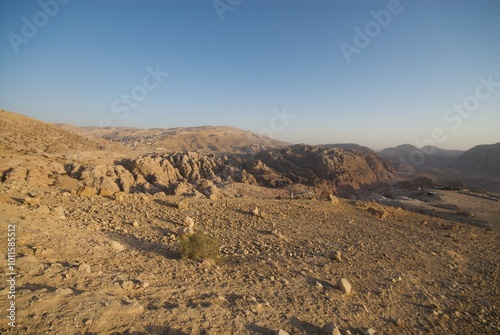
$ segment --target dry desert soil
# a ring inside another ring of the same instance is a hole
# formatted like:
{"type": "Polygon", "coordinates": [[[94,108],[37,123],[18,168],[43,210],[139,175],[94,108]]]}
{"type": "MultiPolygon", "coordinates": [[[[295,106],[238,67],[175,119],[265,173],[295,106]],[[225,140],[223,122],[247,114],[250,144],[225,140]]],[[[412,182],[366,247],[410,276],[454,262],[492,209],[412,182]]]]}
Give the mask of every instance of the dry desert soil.
{"type": "MultiPolygon", "coordinates": [[[[497,229],[485,228],[368,202],[340,199],[338,203],[309,199],[280,199],[247,196],[217,200],[192,199],[187,208],[176,208],[179,198],[165,195],[129,194],[118,200],[106,197],[73,195],[67,191],[51,188],[18,188],[2,186],[0,208],[2,236],[7,236],[8,227],[15,226],[17,275],[15,284],[16,328],[7,326],[8,284],[2,280],[0,297],[3,313],[1,331],[7,334],[276,334],[280,329],[291,334],[323,334],[324,325],[334,322],[343,334],[361,334],[370,328],[378,334],[495,334],[500,330],[499,279],[499,234],[497,229]],[[180,258],[177,232],[187,215],[195,221],[195,228],[215,237],[221,245],[223,260],[217,264],[180,258]],[[38,196],[40,203],[34,208],[22,203],[28,193],[38,196]],[[345,294],[337,284],[342,277],[352,284],[352,292],[345,294]],[[383,219],[367,211],[370,206],[386,211],[383,219]],[[260,211],[259,217],[252,213],[257,206],[260,211]]],[[[2,250],[2,268],[7,269],[5,246],[2,250]]]]}

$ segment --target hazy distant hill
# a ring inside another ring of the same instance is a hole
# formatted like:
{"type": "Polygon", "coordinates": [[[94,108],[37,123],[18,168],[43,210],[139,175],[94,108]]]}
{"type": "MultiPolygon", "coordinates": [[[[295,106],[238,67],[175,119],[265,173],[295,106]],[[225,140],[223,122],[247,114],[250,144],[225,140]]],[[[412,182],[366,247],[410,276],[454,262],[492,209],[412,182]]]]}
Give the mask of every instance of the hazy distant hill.
{"type": "Polygon", "coordinates": [[[410,144],[397,145],[399,146],[384,149],[379,152],[379,155],[390,158],[395,162],[396,166],[405,162],[407,163],[418,162],[420,167],[436,167],[440,168],[453,166],[456,161],[465,152],[460,150],[450,150],[439,148],[435,146],[425,146],[420,149],[410,144]]]}
{"type": "MultiPolygon", "coordinates": [[[[230,153],[254,153],[267,148],[276,148],[285,147],[290,144],[248,131],[226,126],[201,126],[199,127],[184,127],[167,129],[159,128],[147,129],[122,127],[116,128],[88,127],[77,128],[82,132],[88,136],[100,137],[109,140],[145,150],[160,152],[191,151],[197,151],[207,153],[221,152],[230,153]]],[[[68,125],[60,125],[66,127],[68,125]]]]}
{"type": "Polygon", "coordinates": [[[456,162],[456,167],[465,170],[489,172],[500,174],[500,142],[495,144],[485,145],[479,145],[472,148],[464,153],[456,162]]]}

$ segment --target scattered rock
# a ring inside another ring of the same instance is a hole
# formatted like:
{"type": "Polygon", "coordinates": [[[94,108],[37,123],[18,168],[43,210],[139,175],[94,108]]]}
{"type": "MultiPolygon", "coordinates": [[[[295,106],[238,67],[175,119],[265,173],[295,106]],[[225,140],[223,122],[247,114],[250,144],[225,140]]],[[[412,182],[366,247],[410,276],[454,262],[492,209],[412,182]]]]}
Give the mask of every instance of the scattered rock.
{"type": "Polygon", "coordinates": [[[63,207],[59,206],[52,208],[51,213],[51,215],[55,216],[55,217],[63,219],[66,218],[65,213],[65,211],[63,207]]]}
{"type": "Polygon", "coordinates": [[[50,208],[49,210],[48,206],[44,205],[41,205],[37,207],[35,211],[39,214],[44,215],[46,215],[50,213],[50,208]]]}
{"type": "Polygon", "coordinates": [[[183,227],[178,230],[178,234],[182,236],[189,236],[194,235],[195,232],[193,228],[191,227],[183,227]]]}
{"type": "Polygon", "coordinates": [[[40,198],[36,197],[32,197],[28,195],[28,196],[25,197],[23,203],[31,207],[32,207],[36,206],[40,204],[40,198]]]}
{"type": "Polygon", "coordinates": [[[350,283],[347,279],[343,278],[342,278],[338,280],[337,284],[339,288],[342,292],[346,294],[350,294],[352,290],[352,287],[350,283]]]}
{"type": "Polygon", "coordinates": [[[289,333],[281,329],[280,328],[277,334],[278,335],[289,335],[289,333]]]}
{"type": "Polygon", "coordinates": [[[181,182],[177,184],[174,189],[174,195],[184,195],[188,193],[191,193],[193,189],[193,186],[186,182],[181,182]]]}
{"type": "Polygon", "coordinates": [[[135,288],[135,285],[133,281],[127,280],[129,281],[126,281],[122,282],[121,287],[126,290],[130,290],[129,291],[135,288]]]}
{"type": "Polygon", "coordinates": [[[187,216],[184,221],[184,225],[187,227],[193,228],[194,226],[194,221],[191,217],[187,216]]]}
{"type": "Polygon", "coordinates": [[[342,262],[342,254],[341,252],[337,250],[338,251],[331,251],[328,255],[329,258],[332,259],[333,259],[339,262],[342,262]]]}
{"type": "Polygon", "coordinates": [[[69,288],[60,288],[56,290],[55,293],[59,295],[64,295],[64,296],[73,294],[73,290],[69,288]]]}
{"type": "Polygon", "coordinates": [[[260,211],[258,207],[256,207],[252,212],[253,215],[256,216],[260,216],[260,211]]]}
{"type": "Polygon", "coordinates": [[[325,325],[322,329],[322,334],[325,335],[341,335],[339,328],[337,327],[335,323],[332,322],[325,325]]]}
{"type": "Polygon", "coordinates": [[[186,198],[184,198],[179,201],[178,200],[177,207],[179,209],[188,210],[189,206],[189,200],[186,198]]]}
{"type": "Polygon", "coordinates": [[[115,192],[113,198],[114,200],[119,202],[123,202],[125,198],[125,193],[121,192],[115,192]]]}
{"type": "Polygon", "coordinates": [[[124,246],[119,243],[115,241],[111,241],[110,244],[112,248],[118,251],[123,251],[125,249],[124,246]]]}
{"type": "Polygon", "coordinates": [[[89,264],[85,263],[82,263],[78,268],[79,271],[86,272],[90,273],[91,272],[91,268],[89,264]]]}
{"type": "Polygon", "coordinates": [[[101,190],[100,188],[99,195],[105,197],[109,197],[111,198],[114,194],[116,192],[106,189],[107,188],[102,188],[101,190]]]}
{"type": "Polygon", "coordinates": [[[329,194],[328,196],[328,200],[333,204],[337,204],[339,203],[339,199],[335,196],[333,194],[329,194]]]}
{"type": "Polygon", "coordinates": [[[375,330],[371,328],[367,328],[369,329],[363,329],[362,331],[363,335],[372,335],[376,334],[375,330]]]}
{"type": "Polygon", "coordinates": [[[97,194],[97,190],[94,188],[86,186],[81,186],[76,190],[77,195],[84,196],[94,196],[97,194]]]}
{"type": "Polygon", "coordinates": [[[378,209],[372,206],[371,206],[367,208],[367,211],[373,215],[379,218],[383,219],[387,216],[387,212],[386,211],[382,209],[378,209]]]}
{"type": "Polygon", "coordinates": [[[134,302],[130,304],[130,305],[127,309],[127,313],[130,314],[140,314],[144,312],[144,307],[137,302],[134,302]]]}

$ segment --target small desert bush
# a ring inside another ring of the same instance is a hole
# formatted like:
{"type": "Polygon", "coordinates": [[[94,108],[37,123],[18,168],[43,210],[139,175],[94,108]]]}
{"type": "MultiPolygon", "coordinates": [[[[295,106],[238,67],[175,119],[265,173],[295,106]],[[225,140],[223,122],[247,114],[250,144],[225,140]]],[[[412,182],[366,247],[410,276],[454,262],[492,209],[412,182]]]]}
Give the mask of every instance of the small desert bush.
{"type": "Polygon", "coordinates": [[[179,246],[180,250],[180,253],[183,258],[188,258],[193,259],[199,261],[210,259],[217,263],[221,262],[220,246],[216,239],[211,237],[203,232],[199,231],[192,236],[185,236],[181,237],[179,246]]]}

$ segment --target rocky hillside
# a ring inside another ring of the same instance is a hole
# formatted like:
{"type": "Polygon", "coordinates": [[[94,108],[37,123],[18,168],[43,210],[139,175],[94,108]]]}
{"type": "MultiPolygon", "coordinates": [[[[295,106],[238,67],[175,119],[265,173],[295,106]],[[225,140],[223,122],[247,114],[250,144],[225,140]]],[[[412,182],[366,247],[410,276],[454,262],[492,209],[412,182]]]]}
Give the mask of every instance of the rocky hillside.
{"type": "Polygon", "coordinates": [[[395,165],[398,166],[411,163],[415,161],[419,162],[418,166],[414,167],[433,167],[438,168],[451,167],[464,152],[460,150],[448,150],[436,147],[437,146],[425,146],[420,149],[410,144],[404,144],[398,146],[384,149],[379,152],[380,155],[392,159],[395,165]]]}
{"type": "MultiPolygon", "coordinates": [[[[88,136],[100,137],[114,142],[118,142],[142,151],[163,153],[167,152],[186,151],[196,151],[206,153],[254,153],[269,148],[285,147],[290,144],[272,139],[271,138],[248,131],[226,126],[201,126],[199,127],[185,127],[168,129],[160,128],[149,129],[131,128],[118,128],[84,127],[80,128],[80,131],[88,136]]],[[[69,125],[58,125],[67,129],[69,125]]]]}
{"type": "Polygon", "coordinates": [[[377,184],[383,182],[392,177],[395,171],[392,165],[388,160],[381,158],[374,153],[354,150],[350,151],[334,148],[326,148],[319,146],[296,145],[288,148],[270,150],[259,153],[254,157],[281,175],[284,179],[288,179],[295,183],[319,186],[320,185],[332,186],[336,189],[345,190],[357,190],[364,186],[377,184]]]}
{"type": "Polygon", "coordinates": [[[104,166],[82,167],[77,165],[69,167],[68,171],[71,176],[82,181],[87,186],[97,189],[107,189],[113,191],[135,191],[153,193],[161,191],[171,194],[196,194],[200,192],[207,196],[217,195],[218,191],[217,185],[221,185],[227,182],[238,182],[275,188],[297,185],[301,185],[341,192],[353,191],[385,181],[392,176],[394,170],[388,161],[381,159],[374,154],[349,152],[339,149],[326,149],[315,146],[296,145],[285,149],[275,149],[263,151],[254,156],[224,155],[226,156],[206,155],[194,152],[148,155],[134,159],[126,159],[113,166],[104,166]]]}
{"type": "Polygon", "coordinates": [[[500,174],[500,142],[495,144],[485,145],[479,145],[474,147],[467,151],[458,159],[456,163],[456,167],[462,169],[466,170],[488,172],[500,174]]]}
{"type": "Polygon", "coordinates": [[[0,151],[8,153],[33,154],[42,153],[53,153],[74,151],[113,150],[118,149],[119,145],[111,143],[107,141],[90,139],[74,132],[70,132],[52,125],[30,118],[26,116],[10,112],[4,110],[0,110],[0,151]]]}
{"type": "Polygon", "coordinates": [[[152,154],[134,158],[125,158],[109,163],[83,164],[76,162],[53,162],[48,166],[41,164],[31,167],[21,165],[9,168],[2,172],[2,181],[8,184],[55,185],[69,184],[83,186],[82,192],[102,192],[112,194],[118,192],[140,192],[153,193],[164,192],[168,194],[217,197],[220,187],[233,182],[276,188],[290,188],[311,187],[318,191],[328,191],[346,195],[367,187],[373,186],[386,181],[396,172],[388,161],[372,153],[352,152],[339,149],[327,149],[316,146],[297,145],[284,149],[272,149],[263,151],[255,155],[229,155],[219,156],[212,154],[205,155],[197,152],[183,152],[167,154],[152,154]]]}
{"type": "Polygon", "coordinates": [[[325,144],[321,145],[322,147],[331,148],[338,148],[344,150],[355,150],[374,153],[372,152],[375,152],[371,149],[365,146],[360,145],[355,143],[337,143],[333,144],[325,144]]]}

